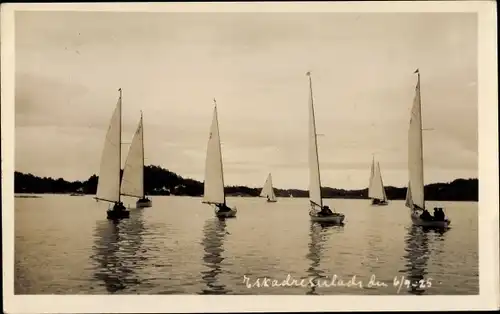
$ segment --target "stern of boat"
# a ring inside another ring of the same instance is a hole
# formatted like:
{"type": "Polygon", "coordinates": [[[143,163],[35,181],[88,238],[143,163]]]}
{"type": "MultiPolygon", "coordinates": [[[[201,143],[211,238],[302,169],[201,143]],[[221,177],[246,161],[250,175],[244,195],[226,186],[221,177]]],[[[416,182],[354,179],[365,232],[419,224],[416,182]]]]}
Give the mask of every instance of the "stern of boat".
{"type": "Polygon", "coordinates": [[[319,216],[317,211],[311,210],[309,214],[311,221],[316,222],[320,222],[336,224],[343,224],[345,219],[345,215],[341,213],[334,213],[333,215],[325,216],[319,216]]]}
{"type": "Polygon", "coordinates": [[[412,211],[411,215],[411,219],[413,224],[418,226],[430,228],[435,228],[444,229],[448,228],[451,223],[451,220],[447,218],[443,221],[439,221],[433,220],[429,221],[423,220],[420,217],[419,213],[416,211],[412,211]]]}
{"type": "Polygon", "coordinates": [[[145,208],[152,207],[152,201],[150,199],[146,198],[144,199],[139,199],[136,203],[136,208],[145,208]]]}
{"type": "Polygon", "coordinates": [[[234,218],[236,217],[237,209],[235,206],[233,209],[232,207],[230,211],[222,211],[222,212],[216,208],[215,209],[215,215],[219,218],[234,218]]]}
{"type": "Polygon", "coordinates": [[[118,220],[128,218],[130,217],[130,212],[126,209],[124,205],[120,203],[115,203],[112,208],[108,209],[107,212],[107,219],[112,220],[118,220]]]}

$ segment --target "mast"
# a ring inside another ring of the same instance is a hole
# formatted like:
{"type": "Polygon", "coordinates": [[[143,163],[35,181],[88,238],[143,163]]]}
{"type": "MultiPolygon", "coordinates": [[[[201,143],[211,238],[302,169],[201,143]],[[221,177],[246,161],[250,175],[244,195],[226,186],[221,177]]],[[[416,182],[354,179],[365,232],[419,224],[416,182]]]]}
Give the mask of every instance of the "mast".
{"type": "MultiPolygon", "coordinates": [[[[122,89],[120,88],[118,89],[119,93],[120,110],[119,123],[119,159],[119,166],[120,172],[119,170],[120,179],[120,183],[121,181],[121,155],[122,135],[122,89]]],[[[120,203],[121,199],[121,194],[122,193],[118,192],[118,203],[120,203]]]]}
{"type": "Polygon", "coordinates": [[[143,181],[142,179],[143,190],[142,197],[144,200],[145,196],[145,190],[144,186],[145,176],[144,177],[145,173],[144,167],[145,169],[144,160],[144,132],[143,117],[143,113],[141,109],[140,127],[141,125],[141,135],[142,153],[142,170],[143,176],[142,174],[143,181]]]}
{"type": "Polygon", "coordinates": [[[319,194],[320,204],[315,204],[317,205],[321,207],[322,207],[322,199],[321,182],[321,178],[319,166],[319,158],[317,140],[317,138],[315,116],[313,97],[312,80],[310,71],[306,72],[306,77],[307,75],[309,80],[310,94],[311,108],[312,120],[312,124],[314,135],[313,139],[314,141],[315,150],[316,154],[315,158],[316,160],[317,173],[319,186],[319,194]]]}
{"type": "Polygon", "coordinates": [[[225,187],[224,180],[224,175],[222,159],[222,152],[221,145],[219,128],[218,113],[216,100],[215,98],[213,99],[215,108],[215,112],[217,127],[217,131],[218,143],[220,154],[220,166],[221,176],[222,186],[224,201],[223,205],[227,204],[226,203],[225,187]]]}

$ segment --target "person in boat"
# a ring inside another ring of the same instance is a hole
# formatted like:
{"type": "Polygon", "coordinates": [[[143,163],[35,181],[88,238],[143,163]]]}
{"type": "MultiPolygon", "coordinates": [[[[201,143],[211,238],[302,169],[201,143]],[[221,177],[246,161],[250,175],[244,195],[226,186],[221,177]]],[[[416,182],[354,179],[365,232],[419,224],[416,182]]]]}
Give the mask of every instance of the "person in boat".
{"type": "Polygon", "coordinates": [[[325,205],[326,206],[323,206],[318,214],[320,216],[328,216],[333,215],[333,213],[330,209],[329,206],[325,205]]]}
{"type": "Polygon", "coordinates": [[[441,216],[443,221],[446,220],[446,215],[443,210],[443,208],[440,208],[440,210],[441,216]]]}
{"type": "Polygon", "coordinates": [[[439,221],[440,219],[440,215],[439,208],[437,207],[434,208],[433,216],[433,220],[439,221]]]}
{"type": "Polygon", "coordinates": [[[420,215],[420,219],[428,221],[433,220],[433,216],[425,209],[424,209],[422,214],[420,215]]]}
{"type": "Polygon", "coordinates": [[[437,216],[436,220],[443,221],[445,220],[445,213],[444,213],[442,208],[437,208],[437,216]]]}
{"type": "Polygon", "coordinates": [[[225,204],[221,204],[215,205],[219,208],[219,212],[228,212],[232,210],[224,203],[225,204]]]}
{"type": "Polygon", "coordinates": [[[439,220],[439,214],[440,216],[439,209],[440,208],[435,207],[433,211],[433,220],[439,220]]]}
{"type": "Polygon", "coordinates": [[[112,208],[115,210],[123,210],[125,209],[125,205],[124,207],[123,202],[119,201],[121,202],[115,203],[115,206],[112,208]]]}

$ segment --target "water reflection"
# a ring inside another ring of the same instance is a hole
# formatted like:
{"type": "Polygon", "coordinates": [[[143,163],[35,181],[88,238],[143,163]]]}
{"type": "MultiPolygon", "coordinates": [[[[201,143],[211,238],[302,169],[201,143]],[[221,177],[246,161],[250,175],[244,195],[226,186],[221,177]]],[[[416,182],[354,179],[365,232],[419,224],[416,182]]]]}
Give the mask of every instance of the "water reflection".
{"type": "Polygon", "coordinates": [[[205,266],[209,268],[209,270],[201,271],[202,279],[206,286],[202,291],[201,294],[227,294],[226,286],[218,282],[218,276],[222,271],[221,264],[225,258],[223,257],[224,249],[223,245],[226,235],[228,234],[226,230],[226,222],[224,219],[212,218],[207,220],[203,230],[204,236],[201,243],[204,249],[203,261],[205,266]]]}
{"type": "Polygon", "coordinates": [[[131,210],[129,219],[116,222],[108,220],[102,220],[97,222],[94,235],[95,241],[91,258],[97,265],[94,270],[94,278],[103,283],[107,291],[111,293],[116,293],[126,289],[133,291],[135,286],[141,284],[135,271],[141,267],[141,263],[145,258],[140,251],[143,240],[142,235],[144,231],[143,210],[131,210]]]}
{"type": "Polygon", "coordinates": [[[411,225],[405,238],[406,247],[405,248],[406,253],[404,257],[406,261],[405,267],[406,279],[410,280],[403,284],[403,288],[407,289],[410,294],[420,295],[425,293],[426,289],[430,288],[427,282],[428,276],[427,264],[431,253],[430,245],[433,240],[444,241],[444,231],[430,229],[414,225],[411,225]]]}
{"type": "MultiPolygon", "coordinates": [[[[338,226],[316,222],[311,224],[310,231],[310,236],[309,251],[306,257],[310,262],[307,272],[310,278],[315,282],[319,280],[324,281],[327,277],[324,270],[320,269],[320,264],[323,253],[325,243],[329,235],[335,230],[342,230],[342,226],[338,226]]],[[[308,287],[311,289],[305,293],[308,295],[319,295],[316,291],[317,287],[312,285],[308,287]]]]}

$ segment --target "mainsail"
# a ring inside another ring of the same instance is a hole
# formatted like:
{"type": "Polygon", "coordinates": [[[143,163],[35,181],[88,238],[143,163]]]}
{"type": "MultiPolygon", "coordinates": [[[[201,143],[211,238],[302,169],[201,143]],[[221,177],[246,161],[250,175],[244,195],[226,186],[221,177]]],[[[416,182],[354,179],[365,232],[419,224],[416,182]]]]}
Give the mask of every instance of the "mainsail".
{"type": "Polygon", "coordinates": [[[116,107],[112,116],[106,136],[102,154],[96,195],[96,199],[111,202],[120,202],[120,181],[121,159],[121,114],[122,100],[121,89],[119,89],[120,95],[116,107]]]}
{"type": "Polygon", "coordinates": [[[413,208],[413,204],[412,200],[411,191],[410,182],[408,182],[408,185],[405,200],[405,206],[411,208],[413,208]]]}
{"type": "Polygon", "coordinates": [[[372,162],[370,171],[370,175],[368,189],[368,194],[369,198],[371,198],[370,193],[371,189],[372,190],[374,174],[375,172],[375,164],[374,157],[372,157],[372,162]]]}
{"type": "Polygon", "coordinates": [[[317,137],[315,119],[312,85],[312,81],[311,77],[310,72],[306,74],[309,78],[310,95],[309,96],[309,172],[310,176],[309,193],[309,197],[310,201],[313,206],[323,207],[321,192],[321,183],[319,165],[319,160],[317,144],[317,137]]]}
{"type": "Polygon", "coordinates": [[[417,68],[418,79],[412,108],[408,136],[408,160],[409,180],[407,196],[410,198],[406,201],[406,206],[412,209],[418,207],[425,210],[424,189],[423,155],[422,124],[421,105],[420,82],[420,74],[417,68]]]}
{"type": "Polygon", "coordinates": [[[272,183],[272,177],[270,172],[266,180],[263,188],[260,194],[261,197],[267,197],[272,201],[276,200],[276,196],[274,192],[274,189],[272,183]]]}
{"type": "Polygon", "coordinates": [[[144,147],[143,124],[142,112],[141,117],[136,131],[133,138],[125,164],[123,174],[121,185],[121,194],[123,195],[140,198],[144,198],[144,147]]]}
{"type": "Polygon", "coordinates": [[[373,167],[373,163],[372,166],[372,170],[371,179],[369,187],[368,197],[374,199],[380,200],[382,201],[386,201],[387,199],[385,191],[383,184],[379,162],[377,162],[374,170],[373,167]]]}
{"type": "Polygon", "coordinates": [[[220,139],[218,123],[217,106],[214,99],[215,106],[214,107],[213,116],[208,143],[207,150],[205,169],[204,194],[204,203],[219,204],[225,204],[224,180],[223,175],[223,169],[220,139]]]}

